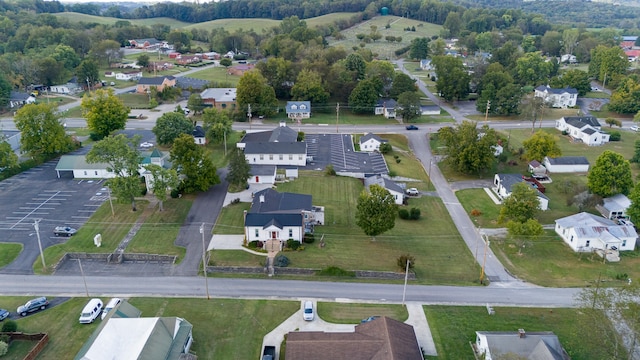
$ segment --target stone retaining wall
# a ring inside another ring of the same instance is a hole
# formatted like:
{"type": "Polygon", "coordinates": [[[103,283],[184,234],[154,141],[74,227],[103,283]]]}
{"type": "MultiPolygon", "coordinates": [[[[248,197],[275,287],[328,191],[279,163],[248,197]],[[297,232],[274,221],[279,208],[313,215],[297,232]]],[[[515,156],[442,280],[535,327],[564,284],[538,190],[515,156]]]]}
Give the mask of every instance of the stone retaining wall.
{"type": "Polygon", "coordinates": [[[175,264],[177,256],[153,254],[137,253],[126,253],[122,254],[104,253],[65,253],[58,263],[53,267],[56,268],[65,261],[78,259],[85,260],[102,261],[106,263],[122,263],[128,261],[136,261],[157,262],[169,264],[175,264]]]}
{"type": "MultiPolygon", "coordinates": [[[[267,272],[266,267],[244,267],[222,266],[207,266],[207,273],[220,273],[243,274],[266,274],[267,272]]],[[[356,278],[383,279],[404,279],[405,273],[373,271],[355,271],[356,278]]],[[[291,275],[314,276],[320,270],[316,269],[297,268],[281,267],[275,267],[275,275],[291,275]]],[[[408,278],[410,280],[415,280],[416,278],[415,273],[409,273],[408,278]]]]}

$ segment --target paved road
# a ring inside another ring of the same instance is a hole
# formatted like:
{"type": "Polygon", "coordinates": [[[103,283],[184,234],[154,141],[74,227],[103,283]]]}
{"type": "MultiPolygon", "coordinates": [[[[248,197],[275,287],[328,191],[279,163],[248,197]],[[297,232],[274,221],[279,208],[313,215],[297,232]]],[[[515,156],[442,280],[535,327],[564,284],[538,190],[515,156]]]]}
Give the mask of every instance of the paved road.
{"type": "MultiPolygon", "coordinates": [[[[208,286],[212,297],[253,299],[287,299],[314,298],[323,301],[346,301],[396,303],[401,303],[402,299],[403,285],[323,282],[290,280],[262,279],[208,278],[208,286]]],[[[575,307],[573,298],[581,290],[571,288],[559,289],[535,287],[502,287],[494,285],[486,287],[465,287],[408,285],[406,292],[406,301],[437,304],[484,305],[489,303],[495,306],[575,307]]],[[[126,297],[144,296],[155,297],[205,297],[205,279],[201,277],[128,277],[86,276],[87,286],[90,296],[109,297],[113,296],[126,297]]],[[[0,275],[0,285],[3,295],[35,296],[45,294],[51,296],[86,296],[82,276],[40,276],[0,275]]]]}

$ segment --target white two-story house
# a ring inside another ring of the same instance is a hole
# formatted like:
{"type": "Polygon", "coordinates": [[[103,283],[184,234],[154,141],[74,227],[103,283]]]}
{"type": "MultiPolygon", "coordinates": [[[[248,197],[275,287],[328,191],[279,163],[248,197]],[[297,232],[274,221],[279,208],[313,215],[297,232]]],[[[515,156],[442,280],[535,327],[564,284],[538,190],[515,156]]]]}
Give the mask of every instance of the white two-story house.
{"type": "Polygon", "coordinates": [[[578,94],[578,91],[574,88],[567,87],[558,89],[559,88],[552,88],[547,85],[540,85],[535,90],[535,97],[539,97],[544,99],[545,103],[550,104],[551,107],[558,108],[565,108],[572,107],[576,106],[578,94]]]}
{"type": "Polygon", "coordinates": [[[281,122],[279,126],[273,130],[246,134],[236,146],[243,150],[248,163],[252,165],[300,166],[305,166],[307,158],[307,143],[297,141],[298,133],[294,130],[286,126],[286,123],[281,122]]]}
{"type": "Polygon", "coordinates": [[[601,130],[601,125],[595,116],[577,116],[575,117],[564,117],[556,121],[556,129],[566,133],[576,141],[582,142],[590,146],[602,145],[609,142],[610,136],[609,134],[605,133],[601,130]]]}

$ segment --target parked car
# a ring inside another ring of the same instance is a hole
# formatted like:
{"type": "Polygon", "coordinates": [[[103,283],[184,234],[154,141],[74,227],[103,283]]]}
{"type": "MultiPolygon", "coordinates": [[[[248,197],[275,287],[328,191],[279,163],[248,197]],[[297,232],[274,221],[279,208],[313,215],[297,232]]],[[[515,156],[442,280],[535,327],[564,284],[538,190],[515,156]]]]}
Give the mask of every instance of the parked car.
{"type": "Polygon", "coordinates": [[[1,321],[9,317],[10,314],[8,310],[0,308],[0,321],[1,321]]]}
{"type": "Polygon", "coordinates": [[[29,313],[34,312],[39,310],[43,310],[47,307],[49,303],[46,297],[33,298],[35,299],[30,300],[23,305],[18,307],[16,312],[22,316],[26,316],[29,313]]]}
{"type": "Polygon", "coordinates": [[[419,192],[417,188],[410,188],[406,190],[406,194],[411,196],[415,196],[419,195],[419,192]]]}
{"type": "Polygon", "coordinates": [[[144,142],[139,145],[142,148],[150,148],[154,146],[153,143],[149,142],[144,142]]]}
{"type": "Polygon", "coordinates": [[[110,311],[114,308],[119,304],[120,304],[122,300],[119,298],[112,298],[106,305],[103,310],[101,315],[101,319],[104,320],[108,313],[110,311]]]}
{"type": "Polygon", "coordinates": [[[635,125],[634,125],[630,127],[630,130],[637,132],[640,131],[640,127],[635,125]]]}
{"type": "Polygon", "coordinates": [[[312,321],[314,318],[314,311],[313,304],[311,301],[307,301],[304,303],[304,307],[303,318],[305,321],[312,321]]]}
{"type": "Polygon", "coordinates": [[[272,360],[276,357],[275,356],[276,351],[275,346],[265,346],[263,351],[262,360],[272,360]]]}
{"type": "Polygon", "coordinates": [[[75,234],[78,231],[74,228],[73,228],[66,226],[59,226],[54,228],[54,235],[57,236],[64,236],[69,237],[75,234]]]}
{"type": "Polygon", "coordinates": [[[418,130],[419,128],[417,126],[413,125],[408,125],[407,127],[406,125],[406,130],[418,130]]]}
{"type": "Polygon", "coordinates": [[[97,298],[93,298],[87,303],[83,309],[79,318],[79,322],[82,324],[87,324],[91,323],[101,314],[102,310],[103,303],[101,299],[97,298]]]}

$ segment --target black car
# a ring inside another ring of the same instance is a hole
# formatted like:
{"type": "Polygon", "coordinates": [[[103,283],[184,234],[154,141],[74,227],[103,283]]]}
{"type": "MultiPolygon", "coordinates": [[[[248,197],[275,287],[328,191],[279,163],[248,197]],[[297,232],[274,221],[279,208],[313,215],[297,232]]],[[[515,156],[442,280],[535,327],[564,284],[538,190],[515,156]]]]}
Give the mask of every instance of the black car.
{"type": "Polygon", "coordinates": [[[413,125],[408,125],[407,127],[406,125],[406,130],[418,130],[419,128],[417,126],[413,125]]]}

